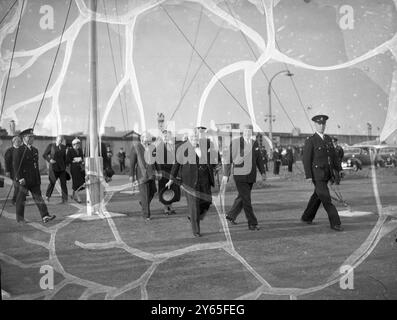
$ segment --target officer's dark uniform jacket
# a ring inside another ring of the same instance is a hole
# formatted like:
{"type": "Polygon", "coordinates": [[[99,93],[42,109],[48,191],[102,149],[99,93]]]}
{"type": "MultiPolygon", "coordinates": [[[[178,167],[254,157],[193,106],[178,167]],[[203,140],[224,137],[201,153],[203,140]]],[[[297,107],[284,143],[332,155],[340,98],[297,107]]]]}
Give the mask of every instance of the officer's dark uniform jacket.
{"type": "Polygon", "coordinates": [[[330,136],[324,134],[324,140],[316,133],[308,138],[305,143],[303,155],[303,161],[305,173],[307,179],[311,178],[312,180],[317,181],[321,180],[323,181],[327,181],[335,177],[334,171],[338,172],[342,170],[340,163],[337,158],[337,156],[332,140],[330,136]]]}
{"type": "Polygon", "coordinates": [[[16,181],[23,179],[25,179],[25,185],[28,187],[40,185],[41,182],[38,159],[39,161],[39,154],[37,149],[33,146],[29,149],[26,144],[24,144],[18,148],[14,150],[13,155],[13,162],[14,176],[16,181]]]}

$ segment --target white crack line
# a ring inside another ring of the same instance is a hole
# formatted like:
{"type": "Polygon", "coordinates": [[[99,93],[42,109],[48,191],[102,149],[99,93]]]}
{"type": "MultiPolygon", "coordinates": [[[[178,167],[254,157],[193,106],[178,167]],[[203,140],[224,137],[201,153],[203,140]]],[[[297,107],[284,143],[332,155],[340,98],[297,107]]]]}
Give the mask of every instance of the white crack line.
{"type": "MultiPolygon", "coordinates": [[[[273,1],[264,3],[265,12],[267,19],[267,33],[273,35],[269,37],[269,44],[267,48],[259,35],[259,42],[254,40],[257,35],[253,36],[252,32],[247,32],[247,28],[241,23],[235,23],[235,19],[230,16],[222,10],[212,1],[190,1],[200,3],[212,12],[221,18],[226,20],[232,25],[243,31],[252,40],[261,48],[265,50],[263,54],[258,60],[255,67],[258,69],[269,60],[270,56],[275,60],[284,62],[309,69],[318,70],[334,70],[348,67],[361,62],[385,51],[385,47],[390,50],[392,43],[389,41],[364,55],[349,62],[331,67],[317,67],[309,65],[287,57],[277,51],[272,43],[274,38],[273,13],[272,15],[273,1]]],[[[97,14],[95,19],[102,22],[119,24],[123,22],[130,25],[130,30],[127,25],[126,40],[133,40],[133,35],[136,18],[141,12],[136,8],[121,19],[118,17],[114,20],[108,17],[103,17],[103,15],[97,14]]],[[[144,123],[143,106],[141,101],[140,94],[133,63],[130,69],[131,75],[131,84],[141,117],[141,121],[144,128],[144,123]]],[[[54,258],[56,263],[61,271],[63,269],[56,257],[55,248],[55,238],[56,232],[66,224],[60,224],[49,229],[45,228],[38,224],[32,222],[32,226],[44,232],[51,233],[51,242],[54,247],[52,254],[52,258],[54,258]]],[[[76,0],[76,3],[84,19],[89,19],[90,13],[82,0],[76,0]]],[[[246,93],[250,85],[250,81],[255,73],[246,66],[242,68],[245,72],[245,81],[246,93]],[[246,71],[251,71],[250,74],[246,71]]],[[[122,240],[113,222],[109,224],[116,239],[122,240]]],[[[145,10],[148,10],[162,3],[164,1],[151,1],[145,10]]],[[[253,109],[251,93],[246,96],[251,114],[253,109]]],[[[60,89],[62,82],[55,94],[56,102],[58,102],[60,89]]],[[[147,296],[146,287],[142,286],[142,293],[143,297],[147,296]]],[[[68,61],[64,59],[63,70],[67,69],[68,61]]],[[[279,292],[284,294],[285,290],[274,288],[275,292],[279,292]]],[[[56,103],[56,111],[59,119],[59,105],[56,103]]],[[[192,246],[190,250],[197,250],[199,247],[192,246]]],[[[108,221],[113,220],[107,212],[108,217],[108,221]]],[[[231,73],[227,66],[227,71],[223,74],[231,73]]],[[[228,250],[234,254],[234,251],[227,248],[223,248],[228,250]]],[[[15,110],[9,111],[13,116],[15,110]]],[[[291,290],[301,292],[297,289],[292,288],[291,290]]],[[[264,288],[264,292],[268,292],[268,288],[264,288]]],[[[108,105],[112,104],[110,99],[108,105]]],[[[131,50],[126,52],[132,52],[132,45],[131,50]]],[[[225,222],[221,219],[223,225],[225,222]]],[[[58,120],[58,128],[60,127],[58,120]]],[[[11,27],[15,27],[15,24],[11,27]]],[[[179,252],[185,252],[183,250],[179,252]]],[[[218,81],[217,79],[214,83],[218,81]]],[[[228,228],[226,223],[226,228],[228,228]]]]}

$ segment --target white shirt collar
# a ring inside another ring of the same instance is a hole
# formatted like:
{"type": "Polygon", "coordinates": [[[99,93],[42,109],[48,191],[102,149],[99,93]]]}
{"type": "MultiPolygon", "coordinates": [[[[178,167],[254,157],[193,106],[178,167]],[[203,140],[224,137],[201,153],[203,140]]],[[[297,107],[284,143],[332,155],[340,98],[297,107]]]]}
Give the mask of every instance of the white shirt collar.
{"type": "Polygon", "coordinates": [[[316,131],[316,135],[317,133],[322,139],[323,141],[324,139],[324,134],[322,134],[316,131]]]}
{"type": "Polygon", "coordinates": [[[198,157],[201,158],[201,151],[200,147],[195,147],[195,151],[198,157]]]}

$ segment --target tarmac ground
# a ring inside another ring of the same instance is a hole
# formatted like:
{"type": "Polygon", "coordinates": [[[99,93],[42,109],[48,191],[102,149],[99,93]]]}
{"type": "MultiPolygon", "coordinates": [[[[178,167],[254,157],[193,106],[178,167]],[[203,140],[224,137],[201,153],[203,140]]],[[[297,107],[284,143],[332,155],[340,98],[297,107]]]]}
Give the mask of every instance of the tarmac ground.
{"type": "MultiPolygon", "coordinates": [[[[146,222],[142,217],[137,193],[133,193],[126,175],[116,175],[107,188],[103,216],[87,216],[86,207],[71,200],[65,205],[57,204],[60,200],[59,191],[55,191],[48,205],[49,211],[58,218],[43,226],[36,206],[29,198],[24,215],[29,223],[21,226],[15,222],[15,207],[8,200],[0,220],[0,257],[2,288],[6,293],[5,299],[151,299],[168,300],[222,299],[397,299],[397,169],[387,168],[373,169],[367,168],[357,173],[348,173],[339,188],[349,208],[335,202],[340,213],[344,232],[331,231],[325,210],[321,206],[313,225],[302,224],[300,218],[314,187],[304,181],[299,162],[293,175],[286,174],[285,167],[277,178],[270,173],[267,181],[258,183],[252,193],[252,203],[261,228],[257,231],[249,231],[243,211],[239,216],[236,225],[229,225],[223,215],[231,206],[236,195],[233,180],[229,182],[226,192],[221,198],[217,188],[213,189],[214,202],[201,225],[202,238],[193,237],[187,215],[185,198],[175,205],[176,215],[165,215],[156,195],[152,203],[152,220],[146,222]]],[[[10,186],[0,189],[0,203],[2,207],[10,186]]],[[[43,195],[49,178],[42,176],[43,195]]]]}

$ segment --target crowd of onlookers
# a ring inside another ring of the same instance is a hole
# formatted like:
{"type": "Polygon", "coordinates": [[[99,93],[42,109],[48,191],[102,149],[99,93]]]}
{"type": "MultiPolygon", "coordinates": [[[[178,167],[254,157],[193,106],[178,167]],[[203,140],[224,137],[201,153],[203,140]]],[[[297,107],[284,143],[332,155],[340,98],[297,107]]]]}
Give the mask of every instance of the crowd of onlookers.
{"type": "Polygon", "coordinates": [[[286,146],[282,146],[278,144],[275,144],[273,149],[270,155],[265,147],[261,145],[260,149],[265,166],[267,172],[268,170],[269,172],[270,162],[274,163],[273,164],[273,175],[280,175],[280,169],[282,166],[286,166],[289,172],[293,173],[293,164],[299,159],[301,159],[303,152],[303,147],[294,147],[290,145],[286,146]]]}

